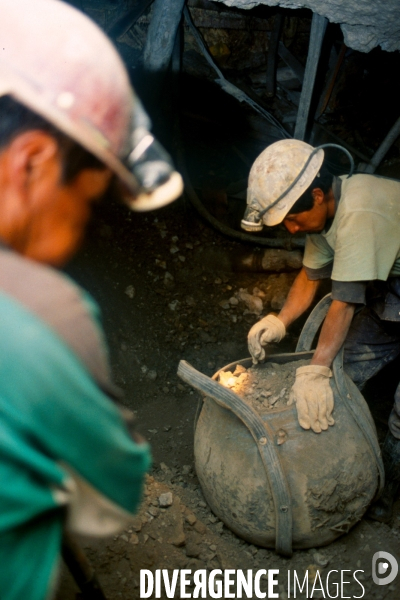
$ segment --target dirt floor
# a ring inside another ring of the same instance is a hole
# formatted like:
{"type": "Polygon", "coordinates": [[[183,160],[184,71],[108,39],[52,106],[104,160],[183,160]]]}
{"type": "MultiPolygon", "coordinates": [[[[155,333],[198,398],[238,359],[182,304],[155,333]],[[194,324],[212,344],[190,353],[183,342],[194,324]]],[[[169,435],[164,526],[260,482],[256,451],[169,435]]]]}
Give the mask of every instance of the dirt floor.
{"type": "MultiPolygon", "coordinates": [[[[232,272],[230,257],[240,252],[249,255],[253,249],[226,239],[198,219],[192,208],[182,200],[171,206],[148,215],[132,214],[120,206],[103,204],[97,208],[85,246],[67,271],[95,297],[102,309],[115,380],[125,393],[126,404],[136,412],[138,427],[151,443],[154,462],[146,486],[142,508],[129,529],[113,539],[81,541],[95,568],[109,600],[140,598],[140,570],[172,569],[279,569],[279,598],[288,598],[287,573],[295,570],[301,582],[307,569],[310,583],[308,597],[327,598],[326,577],[330,570],[345,570],[343,591],[339,597],[360,597],[396,600],[399,596],[399,580],[387,586],[378,586],[371,580],[371,556],[381,550],[400,556],[400,501],[393,521],[388,526],[363,519],[349,532],[327,547],[296,551],[291,559],[279,557],[274,550],[256,547],[236,537],[208,508],[196,477],[193,453],[193,426],[199,395],[177,378],[178,360],[185,359],[202,372],[210,376],[222,366],[248,356],[246,337],[249,328],[258,318],[243,301],[231,301],[245,290],[262,298],[264,314],[283,302],[295,273],[232,272]],[[311,597],[317,570],[320,574],[324,592],[318,579],[311,597]],[[357,574],[359,583],[352,577],[355,570],[365,571],[357,574]]],[[[63,568],[58,600],[73,600],[77,589],[68,572],[63,568]]],[[[301,323],[280,344],[279,351],[294,351],[301,323]]],[[[391,405],[388,399],[377,411],[380,437],[384,436],[384,423],[391,405]]],[[[331,577],[330,595],[335,597],[335,572],[331,577]]],[[[267,578],[261,579],[261,590],[267,590],[267,578]]],[[[371,396],[376,398],[378,392],[372,387],[371,396]]],[[[297,590],[297,598],[307,596],[297,590]]]]}

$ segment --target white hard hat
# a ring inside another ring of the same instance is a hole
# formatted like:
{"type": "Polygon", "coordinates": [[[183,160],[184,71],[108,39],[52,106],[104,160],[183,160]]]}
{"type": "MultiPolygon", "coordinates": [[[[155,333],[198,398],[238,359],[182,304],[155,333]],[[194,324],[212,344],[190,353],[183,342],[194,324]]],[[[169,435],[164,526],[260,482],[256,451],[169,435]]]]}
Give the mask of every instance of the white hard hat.
{"type": "Polygon", "coordinates": [[[241,224],[243,229],[250,231],[260,231],[264,225],[273,226],[281,223],[294,204],[311,184],[318,173],[324,159],[324,151],[320,149],[315,149],[307,143],[294,139],[285,139],[274,143],[266,148],[257,158],[252,166],[249,176],[247,195],[247,209],[241,224]]]}
{"type": "Polygon", "coordinates": [[[47,120],[98,158],[117,175],[128,192],[125,199],[132,209],[142,211],[165,205],[179,196],[183,187],[181,177],[158,151],[160,147],[149,132],[149,121],[131,87],[124,64],[107,36],[84,14],[60,0],[0,0],[0,96],[8,95],[47,120]],[[152,148],[153,158],[145,161],[152,148]]]}

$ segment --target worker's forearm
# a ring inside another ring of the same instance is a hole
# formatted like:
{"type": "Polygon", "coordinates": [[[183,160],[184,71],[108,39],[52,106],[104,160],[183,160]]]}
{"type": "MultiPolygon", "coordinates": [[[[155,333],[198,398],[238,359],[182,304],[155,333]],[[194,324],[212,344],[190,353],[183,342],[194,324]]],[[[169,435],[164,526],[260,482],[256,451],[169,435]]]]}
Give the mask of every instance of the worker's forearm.
{"type": "Polygon", "coordinates": [[[346,338],[354,314],[355,306],[356,305],[336,300],[333,300],[326,317],[323,325],[316,350],[310,364],[325,366],[330,368],[334,359],[346,338]]]}
{"type": "Polygon", "coordinates": [[[293,284],[286,301],[282,309],[279,314],[279,318],[284,324],[286,328],[307,310],[311,305],[313,301],[320,282],[309,280],[303,267],[293,284]]]}

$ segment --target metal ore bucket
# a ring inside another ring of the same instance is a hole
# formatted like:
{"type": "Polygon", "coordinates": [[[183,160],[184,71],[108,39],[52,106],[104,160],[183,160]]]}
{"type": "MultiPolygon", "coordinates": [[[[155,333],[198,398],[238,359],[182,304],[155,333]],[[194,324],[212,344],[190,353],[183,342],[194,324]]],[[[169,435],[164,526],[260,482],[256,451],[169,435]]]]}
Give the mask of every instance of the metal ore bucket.
{"type": "MultiPolygon", "coordinates": [[[[203,401],[195,428],[194,449],[196,470],[204,495],[212,510],[226,526],[246,541],[267,548],[273,548],[282,555],[290,556],[293,550],[327,545],[343,534],[361,519],[371,501],[383,487],[384,472],[373,420],[363,396],[343,370],[343,353],[341,351],[334,361],[332,383],[335,403],[334,416],[336,424],[321,434],[303,430],[298,423],[296,409],[292,406],[258,413],[234,392],[215,381],[220,371],[231,371],[239,364],[247,368],[251,365],[250,357],[228,365],[216,373],[212,379],[197,371],[183,360],[179,363],[178,376],[203,394],[203,401]]],[[[313,357],[310,348],[316,333],[328,310],[331,300],[327,295],[314,309],[304,327],[295,353],[277,354],[268,358],[275,363],[284,363],[313,357]]]]}

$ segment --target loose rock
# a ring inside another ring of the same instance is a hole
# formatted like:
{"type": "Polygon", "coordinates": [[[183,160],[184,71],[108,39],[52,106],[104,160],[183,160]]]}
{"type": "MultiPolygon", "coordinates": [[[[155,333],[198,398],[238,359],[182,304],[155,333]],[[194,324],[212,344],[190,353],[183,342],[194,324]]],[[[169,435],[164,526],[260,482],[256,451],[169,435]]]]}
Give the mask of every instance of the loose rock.
{"type": "Polygon", "coordinates": [[[248,310],[247,312],[258,316],[261,315],[263,308],[263,303],[260,297],[251,295],[247,291],[242,289],[238,292],[235,295],[238,300],[242,302],[246,305],[248,310]]]}
{"type": "Polygon", "coordinates": [[[129,298],[133,299],[135,295],[135,290],[134,286],[130,285],[125,289],[125,293],[129,298]]]}
{"type": "Polygon", "coordinates": [[[162,494],[158,497],[159,507],[166,508],[172,505],[173,501],[173,497],[171,492],[166,492],[162,494]]]}
{"type": "Polygon", "coordinates": [[[201,552],[201,549],[199,545],[192,543],[187,543],[185,548],[186,554],[189,557],[198,558],[201,552]]]}
{"type": "Polygon", "coordinates": [[[197,520],[193,527],[193,529],[197,532],[201,534],[203,534],[205,533],[207,529],[205,525],[200,521],[197,520]]]}
{"type": "Polygon", "coordinates": [[[138,535],[134,533],[133,535],[132,533],[129,539],[129,542],[134,545],[140,544],[139,543],[139,539],[138,535]]]}
{"type": "Polygon", "coordinates": [[[192,513],[190,512],[186,514],[185,519],[188,524],[192,526],[196,523],[197,520],[196,516],[192,513]]]}
{"type": "Polygon", "coordinates": [[[173,289],[174,287],[174,278],[170,272],[166,271],[164,277],[163,281],[164,285],[167,289],[173,289]]]}
{"type": "Polygon", "coordinates": [[[329,558],[328,558],[321,553],[317,552],[313,554],[313,558],[317,564],[318,565],[322,567],[326,567],[329,563],[329,558]]]}

